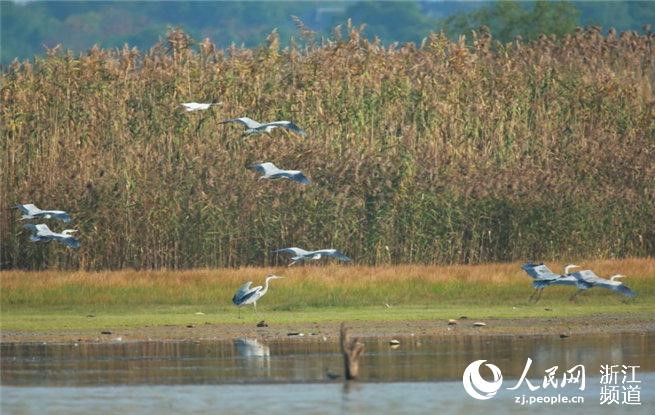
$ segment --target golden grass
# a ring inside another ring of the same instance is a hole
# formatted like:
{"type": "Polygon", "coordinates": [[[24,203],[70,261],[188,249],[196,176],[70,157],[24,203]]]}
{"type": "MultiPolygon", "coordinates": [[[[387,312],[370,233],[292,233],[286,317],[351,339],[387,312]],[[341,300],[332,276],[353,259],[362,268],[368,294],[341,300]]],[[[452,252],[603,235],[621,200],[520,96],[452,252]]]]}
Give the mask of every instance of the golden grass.
{"type": "MultiPolygon", "coordinates": [[[[479,282],[500,284],[526,280],[524,271],[520,269],[520,262],[472,265],[454,265],[448,266],[426,265],[366,266],[313,265],[289,267],[251,267],[183,270],[141,270],[127,269],[115,271],[35,271],[13,270],[0,272],[3,290],[10,290],[23,287],[42,288],[74,284],[82,284],[95,287],[158,286],[182,287],[188,285],[209,283],[236,284],[251,280],[257,283],[270,273],[286,277],[291,281],[318,282],[331,286],[371,285],[386,282],[400,282],[418,280],[429,282],[479,282]]],[[[592,269],[599,275],[607,277],[619,273],[635,278],[655,277],[655,258],[629,258],[617,260],[603,260],[575,261],[584,269],[592,269]]],[[[546,264],[555,272],[562,271],[567,262],[554,261],[546,264]]],[[[276,285],[283,282],[276,281],[276,285]]]]}
{"type": "MultiPolygon", "coordinates": [[[[368,299],[385,298],[398,303],[421,301],[429,302],[431,298],[453,295],[453,300],[477,301],[481,299],[493,305],[495,292],[510,297],[518,292],[528,293],[532,290],[530,280],[520,268],[520,263],[496,263],[467,266],[432,266],[410,265],[370,267],[358,266],[308,266],[277,268],[246,267],[242,268],[182,270],[128,270],[95,272],[27,271],[0,271],[1,291],[0,302],[5,308],[31,304],[38,305],[41,300],[51,305],[69,305],[79,303],[120,305],[124,302],[135,305],[150,303],[180,304],[213,302],[228,304],[232,294],[245,281],[252,280],[255,286],[261,284],[268,273],[286,277],[271,284],[270,302],[296,307],[311,298],[318,307],[339,304],[368,304],[368,299]],[[112,298],[113,294],[124,298],[112,298]]],[[[577,264],[606,277],[618,273],[627,275],[626,284],[646,288],[655,276],[655,259],[632,259],[582,261],[577,264]]],[[[555,262],[546,264],[554,270],[560,270],[566,264],[555,262]]],[[[550,288],[554,292],[566,290],[558,288],[550,288]]],[[[643,296],[653,291],[648,288],[643,296]]]]}

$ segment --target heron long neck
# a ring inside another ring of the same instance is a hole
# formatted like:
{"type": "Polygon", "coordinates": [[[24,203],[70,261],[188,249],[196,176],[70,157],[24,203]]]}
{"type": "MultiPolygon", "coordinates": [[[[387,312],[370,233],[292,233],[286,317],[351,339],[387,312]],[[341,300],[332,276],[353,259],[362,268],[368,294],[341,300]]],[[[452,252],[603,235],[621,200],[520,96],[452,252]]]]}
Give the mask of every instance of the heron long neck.
{"type": "Polygon", "coordinates": [[[564,269],[564,273],[565,275],[569,273],[569,272],[572,268],[576,268],[579,266],[575,265],[574,265],[570,264],[572,265],[567,265],[564,269]]]}
{"type": "Polygon", "coordinates": [[[266,278],[264,287],[260,292],[262,297],[267,291],[269,286],[269,282],[271,279],[275,279],[275,277],[273,276],[266,278]]]}

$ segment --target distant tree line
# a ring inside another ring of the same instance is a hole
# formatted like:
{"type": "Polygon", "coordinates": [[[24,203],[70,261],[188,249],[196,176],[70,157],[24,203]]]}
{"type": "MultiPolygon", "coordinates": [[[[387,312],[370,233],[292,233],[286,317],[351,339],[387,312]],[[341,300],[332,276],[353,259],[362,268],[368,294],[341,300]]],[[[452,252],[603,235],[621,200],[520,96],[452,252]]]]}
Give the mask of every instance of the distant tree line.
{"type": "Polygon", "coordinates": [[[419,42],[430,32],[444,31],[452,39],[486,25],[495,39],[509,42],[517,36],[530,40],[541,34],[569,34],[576,26],[595,25],[620,30],[640,30],[645,23],[655,21],[655,5],[650,2],[637,1],[619,2],[579,2],[557,1],[517,2],[504,1],[491,3],[410,1],[388,2],[366,1],[316,3],[296,1],[239,2],[235,1],[217,2],[132,2],[98,1],[17,2],[0,1],[1,36],[0,62],[6,64],[15,58],[23,59],[44,53],[46,48],[59,44],[76,52],[85,51],[97,43],[102,47],[122,47],[125,43],[146,51],[161,38],[171,26],[180,27],[199,41],[207,37],[219,47],[226,47],[233,43],[250,47],[257,45],[276,27],[283,45],[300,35],[291,16],[297,16],[307,27],[321,36],[329,36],[335,26],[345,24],[350,17],[355,25],[366,24],[364,35],[369,38],[377,37],[384,42],[419,42]]]}

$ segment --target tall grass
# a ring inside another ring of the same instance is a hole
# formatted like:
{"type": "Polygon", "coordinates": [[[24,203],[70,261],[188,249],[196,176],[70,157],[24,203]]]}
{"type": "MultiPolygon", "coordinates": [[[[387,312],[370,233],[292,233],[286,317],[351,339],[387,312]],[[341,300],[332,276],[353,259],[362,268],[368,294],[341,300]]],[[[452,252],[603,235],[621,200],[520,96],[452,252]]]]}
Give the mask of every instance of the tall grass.
{"type": "Polygon", "coordinates": [[[630,33],[602,35],[593,28],[560,38],[544,37],[532,43],[497,44],[484,32],[456,42],[434,33],[420,45],[386,46],[363,39],[357,27],[318,44],[305,29],[306,41],[281,51],[275,32],[261,48],[218,50],[207,40],[197,45],[179,29],[148,51],[93,49],[80,56],[54,49],[32,62],[15,62],[1,74],[0,195],[3,209],[17,202],[70,211],[83,243],[79,251],[29,242],[16,211],[2,210],[0,221],[0,268],[54,268],[84,269],[226,267],[277,264],[270,250],[288,245],[307,248],[338,247],[361,264],[413,263],[436,264],[474,263],[535,258],[604,258],[655,255],[655,35],[630,33]],[[257,120],[292,119],[309,132],[306,140],[277,131],[272,135],[243,138],[236,126],[217,124],[222,118],[246,115],[257,120]],[[305,171],[314,182],[306,188],[290,182],[262,182],[244,166],[262,160],[305,171]],[[209,112],[183,113],[179,103],[216,98],[224,103],[209,112]]]}
{"type": "MultiPolygon", "coordinates": [[[[292,268],[237,268],[178,270],[129,270],[90,272],[80,271],[4,271],[0,274],[2,285],[0,304],[5,312],[17,309],[61,309],[85,307],[135,309],[152,306],[207,306],[220,309],[235,309],[230,300],[239,286],[250,279],[254,285],[261,285],[266,274],[273,272],[286,278],[271,282],[270,290],[263,301],[272,310],[293,310],[309,308],[378,306],[414,306],[445,307],[457,305],[490,305],[526,303],[533,290],[530,280],[517,263],[498,264],[437,266],[413,265],[368,267],[356,266],[312,266],[292,268]]],[[[628,259],[624,260],[582,262],[579,266],[590,267],[603,276],[619,273],[628,275],[624,282],[638,293],[637,302],[652,305],[652,297],[655,293],[652,282],[655,277],[655,259],[628,259]]],[[[605,289],[596,288],[583,297],[600,302],[619,304],[625,297],[605,289]]],[[[576,290],[571,287],[550,287],[544,294],[544,299],[566,304],[568,297],[576,290]]],[[[565,264],[548,263],[554,270],[565,264]]]]}

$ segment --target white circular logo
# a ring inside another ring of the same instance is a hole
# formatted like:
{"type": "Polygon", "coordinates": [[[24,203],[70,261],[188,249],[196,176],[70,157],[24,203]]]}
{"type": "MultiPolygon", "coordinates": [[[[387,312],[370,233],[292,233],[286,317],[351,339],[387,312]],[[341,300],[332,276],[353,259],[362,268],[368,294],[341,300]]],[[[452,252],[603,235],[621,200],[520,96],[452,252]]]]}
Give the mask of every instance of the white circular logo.
{"type": "Polygon", "coordinates": [[[483,379],[479,372],[480,366],[487,360],[477,360],[468,365],[463,374],[463,385],[467,393],[472,397],[479,400],[486,400],[495,396],[497,391],[500,389],[502,382],[502,374],[499,368],[492,364],[484,364],[492,371],[493,377],[493,382],[489,382],[483,379]]]}

